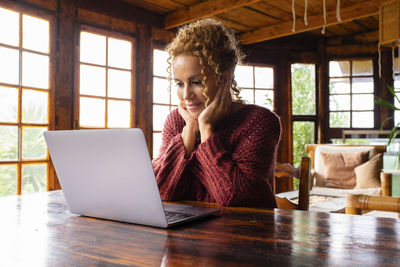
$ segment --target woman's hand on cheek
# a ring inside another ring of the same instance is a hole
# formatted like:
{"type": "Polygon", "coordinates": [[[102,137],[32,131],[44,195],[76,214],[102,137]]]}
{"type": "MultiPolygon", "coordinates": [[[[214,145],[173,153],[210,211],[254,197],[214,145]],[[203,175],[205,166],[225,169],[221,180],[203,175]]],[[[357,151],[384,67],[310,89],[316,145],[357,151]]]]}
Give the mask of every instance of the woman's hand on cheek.
{"type": "Polygon", "coordinates": [[[230,109],[232,102],[230,91],[230,82],[226,81],[218,90],[213,100],[201,113],[198,119],[201,136],[201,142],[205,141],[213,132],[213,128],[217,122],[228,115],[229,115],[230,109]]]}
{"type": "Polygon", "coordinates": [[[196,134],[199,130],[199,126],[198,121],[192,118],[190,114],[186,109],[183,103],[182,102],[178,108],[179,113],[185,121],[186,124],[183,129],[181,134],[184,146],[185,152],[185,157],[189,158],[194,149],[196,141],[196,134]]]}
{"type": "Polygon", "coordinates": [[[187,110],[184,104],[182,103],[181,102],[178,108],[178,111],[179,113],[185,121],[186,125],[192,127],[197,128],[198,131],[198,120],[194,119],[187,110]]]}

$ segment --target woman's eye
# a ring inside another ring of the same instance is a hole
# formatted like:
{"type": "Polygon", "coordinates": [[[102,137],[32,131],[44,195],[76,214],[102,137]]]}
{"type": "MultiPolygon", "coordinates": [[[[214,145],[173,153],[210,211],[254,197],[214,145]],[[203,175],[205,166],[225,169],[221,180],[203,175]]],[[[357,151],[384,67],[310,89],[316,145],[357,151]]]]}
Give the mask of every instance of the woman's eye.
{"type": "Polygon", "coordinates": [[[175,82],[175,87],[182,87],[183,85],[183,83],[177,82],[176,84],[175,82]]]}
{"type": "Polygon", "coordinates": [[[202,81],[192,81],[192,84],[197,85],[202,85],[202,81]]]}

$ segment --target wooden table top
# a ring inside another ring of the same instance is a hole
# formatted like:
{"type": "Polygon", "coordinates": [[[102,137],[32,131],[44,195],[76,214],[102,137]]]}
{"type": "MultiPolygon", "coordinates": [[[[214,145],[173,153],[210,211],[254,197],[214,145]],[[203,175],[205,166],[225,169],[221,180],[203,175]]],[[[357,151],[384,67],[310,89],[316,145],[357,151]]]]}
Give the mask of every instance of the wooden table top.
{"type": "Polygon", "coordinates": [[[347,266],[356,264],[361,266],[400,265],[400,220],[351,215],[284,210],[262,210],[242,208],[223,208],[221,212],[209,218],[168,229],[163,229],[91,218],[74,215],[68,211],[61,190],[53,192],[11,197],[0,198],[0,266],[89,266],[93,265],[108,266],[238,266],[277,265],[281,266],[294,265],[318,265],[347,266]]]}

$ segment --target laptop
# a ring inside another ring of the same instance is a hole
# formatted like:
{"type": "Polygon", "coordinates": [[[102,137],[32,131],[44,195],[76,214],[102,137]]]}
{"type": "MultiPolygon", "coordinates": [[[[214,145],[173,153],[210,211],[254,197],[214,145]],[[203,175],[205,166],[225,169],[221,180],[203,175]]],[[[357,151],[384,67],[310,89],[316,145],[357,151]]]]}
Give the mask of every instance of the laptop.
{"type": "Polygon", "coordinates": [[[49,131],[43,133],[59,180],[63,191],[66,202],[71,213],[92,217],[165,228],[217,213],[219,209],[215,208],[168,204],[163,204],[160,195],[146,143],[142,130],[137,128],[129,129],[83,130],[49,131]]]}

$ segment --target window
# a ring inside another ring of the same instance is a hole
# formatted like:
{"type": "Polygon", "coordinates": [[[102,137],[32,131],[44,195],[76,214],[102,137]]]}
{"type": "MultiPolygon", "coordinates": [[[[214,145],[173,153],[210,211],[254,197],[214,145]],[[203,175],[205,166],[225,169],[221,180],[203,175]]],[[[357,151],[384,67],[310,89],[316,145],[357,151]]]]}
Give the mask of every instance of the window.
{"type": "Polygon", "coordinates": [[[50,94],[53,89],[50,71],[51,52],[50,45],[50,19],[36,16],[22,12],[0,8],[0,67],[0,196],[46,191],[48,182],[49,162],[47,150],[42,133],[50,128],[50,94]]]}
{"type": "Polygon", "coordinates": [[[316,109],[316,95],[315,64],[298,64],[291,64],[291,83],[293,130],[293,162],[296,167],[299,167],[301,157],[306,156],[305,145],[315,143],[316,127],[317,122],[316,109]]]}
{"type": "MultiPolygon", "coordinates": [[[[396,57],[394,63],[395,76],[394,83],[394,90],[396,95],[400,100],[400,61],[398,57],[396,57]]],[[[399,124],[400,122],[400,111],[397,111],[397,109],[394,113],[394,117],[395,125],[399,124]]],[[[394,103],[397,108],[400,108],[400,102],[395,99],[394,98],[394,103]]]]}
{"type": "Polygon", "coordinates": [[[342,60],[340,61],[330,61],[329,66],[329,128],[374,128],[374,91],[373,68],[372,60],[342,60]]]}
{"type": "Polygon", "coordinates": [[[79,71],[79,89],[78,100],[79,112],[75,112],[75,128],[85,128],[127,128],[132,127],[133,83],[134,85],[132,60],[133,56],[133,40],[125,36],[121,37],[111,33],[99,34],[97,30],[84,28],[80,33],[80,42],[79,65],[76,71],[79,71]]]}
{"type": "Polygon", "coordinates": [[[161,146],[162,136],[162,131],[164,123],[167,117],[171,110],[177,107],[179,103],[176,90],[174,86],[170,86],[170,82],[168,80],[169,74],[167,70],[168,66],[167,60],[168,58],[168,53],[154,48],[153,53],[153,121],[153,157],[156,157],[158,154],[161,146]]]}
{"type": "Polygon", "coordinates": [[[256,104],[267,108],[273,111],[274,105],[274,72],[273,68],[269,67],[247,66],[237,66],[235,72],[235,79],[237,83],[240,88],[240,97],[248,104],[256,104]]]}

